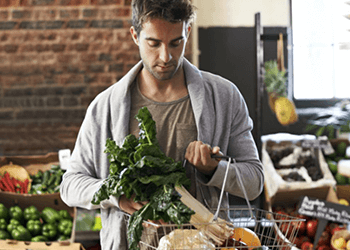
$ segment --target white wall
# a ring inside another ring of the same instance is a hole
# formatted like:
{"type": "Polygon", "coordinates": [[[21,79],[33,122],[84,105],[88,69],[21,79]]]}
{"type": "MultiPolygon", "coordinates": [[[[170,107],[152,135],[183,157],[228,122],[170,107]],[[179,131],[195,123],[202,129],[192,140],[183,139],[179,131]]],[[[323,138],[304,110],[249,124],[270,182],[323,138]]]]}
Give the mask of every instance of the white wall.
{"type": "Polygon", "coordinates": [[[255,13],[260,12],[261,14],[261,22],[263,26],[289,26],[290,21],[289,0],[193,0],[193,4],[197,7],[197,18],[196,22],[199,27],[254,27],[254,17],[255,13]]]}

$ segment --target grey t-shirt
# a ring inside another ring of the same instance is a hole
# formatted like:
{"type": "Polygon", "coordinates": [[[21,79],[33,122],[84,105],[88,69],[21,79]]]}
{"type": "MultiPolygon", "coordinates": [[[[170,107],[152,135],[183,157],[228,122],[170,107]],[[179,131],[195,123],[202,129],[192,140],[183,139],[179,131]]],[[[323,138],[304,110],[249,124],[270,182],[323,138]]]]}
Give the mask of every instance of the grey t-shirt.
{"type": "MultiPolygon", "coordinates": [[[[131,108],[129,129],[130,127],[130,133],[138,137],[139,131],[138,122],[135,117],[139,110],[141,108],[145,106],[149,109],[153,119],[156,123],[157,138],[161,149],[165,154],[167,156],[172,158],[176,161],[184,161],[185,150],[190,142],[197,140],[197,129],[195,124],[195,120],[189,96],[188,95],[177,100],[169,102],[156,102],[145,97],[140,91],[138,85],[135,80],[131,89],[131,108]]],[[[187,166],[186,171],[186,176],[190,179],[192,184],[189,191],[196,198],[195,172],[193,166],[187,166]]]]}
{"type": "Polygon", "coordinates": [[[172,158],[176,161],[183,161],[185,151],[189,143],[197,139],[197,131],[193,112],[189,96],[188,95],[177,100],[169,102],[156,102],[142,95],[139,89],[138,84],[134,83],[131,90],[131,105],[130,122],[129,126],[131,134],[134,134],[137,138],[139,131],[138,122],[135,117],[139,110],[141,108],[145,106],[149,109],[153,119],[156,123],[157,137],[161,149],[167,156],[172,158]]]}

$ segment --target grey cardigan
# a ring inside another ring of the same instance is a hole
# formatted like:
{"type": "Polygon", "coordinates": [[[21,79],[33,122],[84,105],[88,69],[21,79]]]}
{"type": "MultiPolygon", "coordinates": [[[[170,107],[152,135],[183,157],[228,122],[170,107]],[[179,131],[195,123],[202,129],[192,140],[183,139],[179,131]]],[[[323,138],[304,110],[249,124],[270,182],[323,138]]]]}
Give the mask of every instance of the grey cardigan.
{"type": "MultiPolygon", "coordinates": [[[[69,206],[91,209],[101,208],[102,228],[100,235],[102,249],[115,250],[127,249],[127,244],[123,214],[117,207],[117,202],[114,196],[97,206],[91,204],[92,196],[99,188],[102,182],[109,174],[109,164],[107,156],[104,152],[107,138],[113,138],[117,144],[121,145],[125,136],[129,134],[130,104],[130,94],[129,87],[142,68],[141,60],[118,82],[99,94],[88,107],[84,120],[80,129],[70,161],[70,165],[65,174],[60,189],[62,200],[69,206]]],[[[201,71],[184,59],[184,72],[198,132],[198,139],[213,146],[219,146],[224,154],[234,157],[237,162],[230,165],[227,182],[224,190],[235,196],[244,197],[237,180],[234,167],[238,168],[241,174],[245,188],[250,200],[255,199],[262,191],[264,180],[263,170],[251,132],[253,125],[245,102],[237,87],[229,81],[219,76],[207,72],[201,71]]],[[[197,171],[196,175],[197,199],[212,208],[216,207],[226,168],[227,161],[220,161],[217,169],[211,179],[207,179],[197,171]]],[[[228,206],[227,194],[222,202],[223,206],[228,206]]]]}

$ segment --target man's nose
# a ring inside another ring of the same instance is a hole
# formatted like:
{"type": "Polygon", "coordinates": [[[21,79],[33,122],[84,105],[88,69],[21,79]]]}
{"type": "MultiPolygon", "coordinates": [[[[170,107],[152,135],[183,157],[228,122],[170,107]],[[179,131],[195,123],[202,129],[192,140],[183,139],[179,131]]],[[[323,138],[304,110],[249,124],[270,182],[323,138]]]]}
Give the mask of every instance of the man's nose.
{"type": "Polygon", "coordinates": [[[160,59],[164,62],[166,63],[170,61],[172,58],[170,50],[168,47],[169,46],[165,46],[165,45],[161,47],[160,55],[160,59]]]}

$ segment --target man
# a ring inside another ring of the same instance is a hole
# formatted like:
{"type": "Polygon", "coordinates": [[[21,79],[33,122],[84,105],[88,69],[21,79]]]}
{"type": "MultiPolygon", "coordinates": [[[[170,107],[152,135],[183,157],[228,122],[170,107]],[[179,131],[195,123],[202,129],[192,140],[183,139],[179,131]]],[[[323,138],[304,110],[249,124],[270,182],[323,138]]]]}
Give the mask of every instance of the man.
{"type": "MultiPolygon", "coordinates": [[[[98,95],[89,107],[78,136],[69,167],[61,185],[61,197],[68,205],[90,209],[101,208],[102,223],[101,242],[103,249],[127,249],[126,230],[123,218],[123,211],[131,214],[142,207],[145,203],[135,203],[131,199],[111,197],[97,206],[91,204],[92,197],[109,173],[109,165],[107,156],[104,151],[107,138],[112,138],[120,146],[125,136],[131,133],[138,136],[138,125],[135,117],[140,107],[147,106],[157,126],[157,137],[161,148],[166,155],[178,161],[186,161],[186,170],[192,183],[190,192],[200,201],[212,209],[216,207],[227,163],[211,158],[212,154],[222,153],[234,157],[237,163],[231,164],[225,190],[233,195],[244,197],[237,179],[235,168],[239,168],[249,199],[254,199],[261,193],[264,180],[262,165],[258,158],[258,153],[251,134],[252,124],[245,102],[236,86],[227,80],[212,74],[200,71],[184,58],[185,47],[191,30],[191,24],[194,14],[194,9],[189,0],[134,0],[132,4],[133,12],[133,25],[130,30],[132,38],[138,46],[142,60],[129,71],[120,81],[98,95]]],[[[221,204],[228,206],[227,195],[221,204]]]]}

